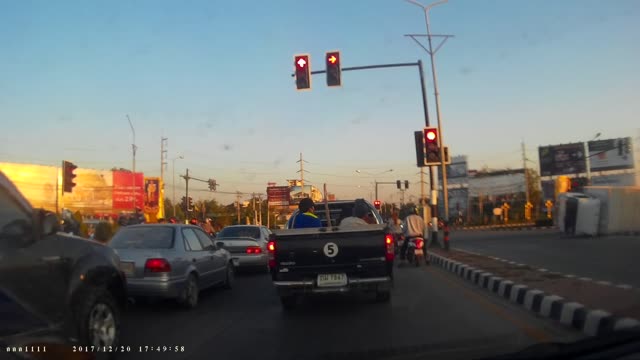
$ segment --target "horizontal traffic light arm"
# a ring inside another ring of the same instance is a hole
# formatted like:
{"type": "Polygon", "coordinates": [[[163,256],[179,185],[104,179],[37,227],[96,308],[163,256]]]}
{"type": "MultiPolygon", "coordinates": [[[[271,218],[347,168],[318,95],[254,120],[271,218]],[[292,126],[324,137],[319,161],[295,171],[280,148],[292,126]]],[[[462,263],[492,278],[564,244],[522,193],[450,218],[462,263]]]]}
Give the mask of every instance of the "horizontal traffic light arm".
{"type": "MultiPolygon", "coordinates": [[[[389,64],[371,65],[363,66],[349,67],[345,67],[341,68],[341,71],[348,71],[363,70],[374,69],[385,68],[402,67],[419,66],[420,62],[416,62],[412,63],[399,63],[389,64]]],[[[322,74],[328,72],[325,70],[318,70],[316,71],[311,71],[311,75],[318,74],[322,74]]],[[[291,77],[295,77],[295,74],[291,74],[291,77]]]]}

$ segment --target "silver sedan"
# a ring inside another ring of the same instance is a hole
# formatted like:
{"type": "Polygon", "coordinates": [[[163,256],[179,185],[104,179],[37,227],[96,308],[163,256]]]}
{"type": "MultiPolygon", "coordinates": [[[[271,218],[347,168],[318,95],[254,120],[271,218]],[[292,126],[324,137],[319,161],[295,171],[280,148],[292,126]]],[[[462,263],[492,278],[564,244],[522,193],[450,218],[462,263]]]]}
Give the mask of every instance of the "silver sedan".
{"type": "Polygon", "coordinates": [[[234,279],[235,269],[229,252],[220,244],[214,245],[213,241],[200,227],[183,224],[140,224],[121,228],[109,244],[120,256],[122,270],[126,275],[128,292],[131,297],[151,297],[172,298],[188,308],[197,307],[200,289],[221,285],[228,289],[232,288],[234,279]]]}
{"type": "Polygon", "coordinates": [[[216,238],[217,242],[224,242],[224,248],[230,252],[235,265],[240,269],[247,270],[258,270],[268,272],[268,258],[267,243],[259,240],[247,237],[239,237],[235,238],[226,237],[222,238],[216,238]]]}

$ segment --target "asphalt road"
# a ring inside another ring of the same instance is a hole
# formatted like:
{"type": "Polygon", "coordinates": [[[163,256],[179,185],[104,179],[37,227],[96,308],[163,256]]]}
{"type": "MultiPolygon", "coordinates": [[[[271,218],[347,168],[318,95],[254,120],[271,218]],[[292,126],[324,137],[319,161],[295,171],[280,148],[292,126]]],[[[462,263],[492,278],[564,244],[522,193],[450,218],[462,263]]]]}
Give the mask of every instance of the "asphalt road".
{"type": "MultiPolygon", "coordinates": [[[[131,352],[118,358],[127,359],[151,358],[156,359],[317,359],[326,358],[351,359],[375,359],[384,354],[425,354],[421,358],[462,359],[501,354],[521,349],[531,344],[548,341],[571,341],[582,337],[577,332],[559,327],[548,320],[537,318],[524,310],[484,292],[437,268],[424,266],[420,268],[408,267],[396,268],[393,298],[389,304],[376,303],[369,296],[312,298],[304,301],[293,312],[285,312],[281,307],[268,275],[262,274],[239,276],[233,290],[212,289],[203,293],[198,307],[190,311],[179,309],[171,302],[132,306],[124,316],[122,345],[130,346],[131,352]],[[159,347],[168,346],[184,346],[184,351],[168,353],[140,352],[139,346],[159,347]]],[[[384,359],[406,358],[388,356],[384,359]]]]}
{"type": "Polygon", "coordinates": [[[452,247],[498,257],[557,272],[591,278],[595,280],[608,281],[618,284],[627,284],[640,288],[640,279],[637,275],[637,256],[640,252],[640,236],[569,237],[554,230],[504,231],[459,231],[452,233],[450,238],[452,247]]]}

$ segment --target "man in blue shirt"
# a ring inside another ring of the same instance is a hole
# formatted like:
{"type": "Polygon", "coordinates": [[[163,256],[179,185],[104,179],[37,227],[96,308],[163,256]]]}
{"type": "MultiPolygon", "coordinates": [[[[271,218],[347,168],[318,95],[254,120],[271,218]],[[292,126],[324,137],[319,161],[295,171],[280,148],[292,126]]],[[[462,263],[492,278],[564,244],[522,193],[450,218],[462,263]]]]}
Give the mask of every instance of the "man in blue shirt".
{"type": "Polygon", "coordinates": [[[299,212],[293,220],[293,224],[292,228],[296,229],[301,228],[311,228],[322,227],[321,221],[314,213],[315,209],[315,205],[313,201],[309,198],[303,198],[299,204],[299,212]]]}

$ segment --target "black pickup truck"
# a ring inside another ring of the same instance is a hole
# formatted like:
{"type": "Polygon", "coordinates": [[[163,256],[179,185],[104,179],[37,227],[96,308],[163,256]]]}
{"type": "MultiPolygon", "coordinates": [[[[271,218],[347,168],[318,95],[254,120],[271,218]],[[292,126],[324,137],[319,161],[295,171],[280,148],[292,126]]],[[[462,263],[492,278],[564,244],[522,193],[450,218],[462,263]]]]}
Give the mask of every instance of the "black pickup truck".
{"type": "Polygon", "coordinates": [[[126,279],[119,269],[119,258],[114,251],[103,244],[59,232],[59,219],[55,214],[41,209],[34,209],[9,179],[0,170],[0,320],[0,344],[3,354],[15,358],[77,358],[78,354],[73,351],[81,345],[85,354],[97,354],[98,358],[112,357],[119,350],[120,315],[126,304],[126,279]]]}
{"type": "Polygon", "coordinates": [[[293,229],[277,230],[268,245],[269,255],[269,265],[273,281],[285,309],[290,309],[296,306],[299,296],[311,294],[334,293],[344,293],[353,291],[374,292],[379,301],[390,301],[393,278],[394,244],[392,236],[375,208],[368,203],[376,224],[345,228],[339,227],[340,214],[345,216],[351,213],[355,201],[328,202],[331,215],[327,221],[324,204],[317,204],[316,214],[323,220],[324,228],[293,229]]]}

